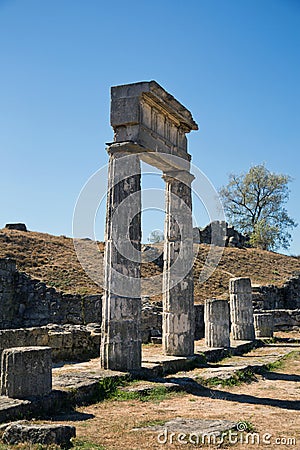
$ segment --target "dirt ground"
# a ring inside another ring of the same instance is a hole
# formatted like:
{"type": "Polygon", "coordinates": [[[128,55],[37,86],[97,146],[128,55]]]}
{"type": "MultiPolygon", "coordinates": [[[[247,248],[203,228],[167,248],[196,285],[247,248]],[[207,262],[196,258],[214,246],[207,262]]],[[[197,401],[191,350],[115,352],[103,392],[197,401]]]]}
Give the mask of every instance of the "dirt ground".
{"type": "MultiPolygon", "coordinates": [[[[281,367],[263,375],[257,375],[257,380],[249,384],[242,384],[238,386],[206,388],[196,395],[185,393],[177,393],[169,394],[162,401],[156,400],[145,402],[138,400],[129,400],[123,401],[109,400],[90,406],[79,408],[76,416],[65,417],[66,421],[76,426],[78,438],[102,445],[107,450],[179,449],[180,448],[191,449],[200,448],[201,444],[178,443],[178,436],[172,437],[168,435],[168,439],[173,441],[164,444],[158,442],[158,431],[145,429],[145,427],[173,419],[177,417],[197,419],[225,419],[244,424],[251,425],[250,434],[247,441],[246,433],[230,436],[231,443],[224,443],[220,445],[206,445],[206,448],[225,448],[244,449],[249,447],[253,449],[268,449],[291,448],[300,449],[300,352],[296,351],[291,358],[287,358],[281,367]],[[134,430],[141,427],[143,430],[134,430]],[[235,443],[238,438],[239,442],[235,443]]],[[[294,338],[300,338],[299,334],[294,334],[294,338]]],[[[187,438],[181,439],[186,442],[187,438]]]]}

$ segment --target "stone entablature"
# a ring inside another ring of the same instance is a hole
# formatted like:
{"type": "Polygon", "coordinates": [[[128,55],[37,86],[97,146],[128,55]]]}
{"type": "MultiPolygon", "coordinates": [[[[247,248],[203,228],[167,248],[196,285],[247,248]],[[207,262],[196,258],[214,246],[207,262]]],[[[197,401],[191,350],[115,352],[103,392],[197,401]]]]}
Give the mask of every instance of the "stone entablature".
{"type": "Polygon", "coordinates": [[[187,152],[187,142],[185,134],[193,130],[197,130],[198,126],[194,120],[190,112],[170,94],[163,89],[156,81],[151,81],[111,87],[111,124],[114,130],[114,142],[116,143],[132,141],[142,147],[145,151],[165,153],[179,156],[190,161],[190,156],[187,152]]]}

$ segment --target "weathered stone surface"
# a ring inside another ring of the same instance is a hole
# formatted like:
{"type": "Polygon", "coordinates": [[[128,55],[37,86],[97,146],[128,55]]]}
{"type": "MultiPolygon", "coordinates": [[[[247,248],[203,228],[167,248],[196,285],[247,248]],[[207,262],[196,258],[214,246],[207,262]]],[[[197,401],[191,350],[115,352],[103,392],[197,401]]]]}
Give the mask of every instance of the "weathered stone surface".
{"type": "Polygon", "coordinates": [[[101,323],[101,315],[102,295],[97,295],[84,296],[65,294],[59,292],[40,281],[32,278],[28,275],[17,270],[15,261],[11,259],[0,259],[0,329],[24,327],[33,327],[46,325],[50,323],[66,324],[67,323],[76,325],[99,321],[101,323]]]}
{"type": "Polygon", "coordinates": [[[16,264],[15,260],[6,258],[4,259],[0,259],[0,326],[5,324],[9,324],[14,322],[15,318],[18,314],[19,306],[16,300],[16,264]]]}
{"type": "Polygon", "coordinates": [[[48,346],[52,348],[52,361],[58,361],[65,360],[80,361],[99,356],[100,336],[100,324],[90,324],[86,326],[80,325],[57,325],[53,324],[47,326],[31,328],[10,329],[0,330],[0,355],[4,349],[15,347],[48,346]]]}
{"type": "Polygon", "coordinates": [[[200,244],[201,243],[207,244],[211,244],[223,247],[234,247],[241,248],[249,246],[249,236],[238,232],[233,226],[229,226],[225,221],[214,221],[203,228],[199,228],[197,227],[193,229],[193,235],[194,243],[200,244]]]}
{"type": "Polygon", "coordinates": [[[72,438],[76,437],[76,429],[74,426],[57,424],[38,424],[26,423],[20,422],[22,423],[13,423],[7,426],[3,434],[2,438],[5,443],[12,445],[25,442],[33,444],[39,444],[46,445],[55,444],[65,446],[69,445],[72,438]]]}
{"type": "Polygon", "coordinates": [[[140,265],[141,235],[141,221],[140,214],[141,210],[140,161],[138,156],[133,156],[129,159],[118,153],[110,153],[105,240],[106,241],[104,260],[104,286],[102,331],[100,356],[102,368],[106,369],[126,371],[139,369],[141,365],[141,332],[140,328],[141,314],[140,265]],[[122,211],[120,204],[130,197],[130,201],[122,211]],[[120,212],[120,217],[116,220],[115,215],[120,212]],[[127,242],[127,247],[120,248],[127,242]],[[134,250],[139,256],[135,257],[134,250]]]}
{"type": "Polygon", "coordinates": [[[52,386],[52,371],[51,348],[47,347],[17,347],[4,350],[2,354],[1,363],[1,394],[8,397],[22,399],[34,396],[38,396],[45,395],[51,392],[52,386]]]}
{"type": "Polygon", "coordinates": [[[231,328],[233,340],[255,340],[254,323],[253,312],[252,293],[251,282],[250,278],[245,278],[241,277],[239,278],[231,278],[229,283],[230,295],[230,306],[231,328]]]}
{"type": "Polygon", "coordinates": [[[122,370],[139,369],[141,364],[141,335],[140,331],[141,303],[140,273],[141,255],[137,256],[135,250],[141,251],[141,233],[140,216],[141,208],[140,185],[140,158],[145,161],[163,170],[166,183],[167,201],[164,277],[163,326],[163,344],[166,353],[174,355],[193,355],[194,324],[193,283],[192,269],[193,253],[191,200],[191,183],[193,178],[189,172],[190,166],[190,156],[187,152],[187,142],[185,134],[198,128],[189,111],[155,82],[151,81],[113,87],[111,91],[111,124],[114,129],[114,143],[110,144],[108,151],[110,155],[109,167],[105,243],[105,293],[103,305],[103,314],[101,352],[101,367],[122,370]]]}
{"type": "Polygon", "coordinates": [[[247,294],[251,293],[252,295],[251,279],[247,277],[239,277],[235,278],[231,278],[229,282],[229,288],[230,294],[234,294],[236,293],[241,294],[245,293],[247,294]]]}
{"type": "Polygon", "coordinates": [[[296,330],[294,331],[300,330],[300,309],[288,310],[279,309],[272,310],[260,311],[263,313],[268,313],[272,314],[274,321],[274,331],[285,330],[283,331],[296,330]]]}
{"type": "Polygon", "coordinates": [[[25,224],[23,223],[9,223],[5,225],[5,227],[6,229],[15,230],[26,232],[27,230],[27,228],[25,224]]]}
{"type": "Polygon", "coordinates": [[[189,159],[187,152],[187,143],[185,135],[189,131],[198,129],[197,125],[193,119],[191,113],[170,94],[154,81],[150,81],[112,87],[111,92],[111,124],[115,131],[114,142],[119,142],[130,141],[136,143],[145,149],[160,153],[175,154],[185,159],[189,159]]]}
{"type": "Polygon", "coordinates": [[[273,285],[263,286],[257,286],[253,289],[254,291],[253,301],[255,310],[268,310],[281,309],[279,310],[288,309],[286,310],[299,309],[300,307],[300,274],[298,273],[288,279],[282,287],[278,287],[273,285]]]}
{"type": "Polygon", "coordinates": [[[162,425],[153,426],[145,428],[158,432],[157,440],[161,444],[167,444],[180,445],[195,444],[199,445],[204,444],[217,444],[218,442],[217,438],[227,431],[236,427],[236,423],[234,422],[221,419],[219,420],[214,420],[183,418],[179,417],[169,421],[162,425]]]}
{"type": "Polygon", "coordinates": [[[255,314],[254,315],[254,320],[255,334],[257,338],[262,337],[273,337],[274,325],[274,321],[273,314],[267,313],[257,313],[255,314]]]}
{"type": "Polygon", "coordinates": [[[193,283],[193,250],[192,227],[192,218],[191,209],[192,205],[191,192],[191,184],[193,177],[189,174],[185,172],[169,173],[163,175],[166,183],[166,208],[164,254],[163,304],[164,311],[163,318],[163,346],[164,350],[167,355],[183,356],[193,355],[194,351],[195,315],[194,306],[193,283]]]}
{"type": "Polygon", "coordinates": [[[205,302],[204,314],[205,328],[205,342],[208,347],[219,347],[230,348],[230,329],[229,310],[229,306],[227,301],[215,299],[207,299],[205,302]]]}

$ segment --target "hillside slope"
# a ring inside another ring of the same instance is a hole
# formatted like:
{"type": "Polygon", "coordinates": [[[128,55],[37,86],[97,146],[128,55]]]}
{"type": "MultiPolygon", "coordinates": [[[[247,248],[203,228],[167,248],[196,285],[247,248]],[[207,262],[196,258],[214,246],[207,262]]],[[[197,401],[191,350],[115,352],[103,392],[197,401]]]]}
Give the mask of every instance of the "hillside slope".
{"type": "MultiPolygon", "coordinates": [[[[3,229],[0,232],[0,258],[10,257],[16,259],[18,269],[64,292],[85,294],[102,293],[102,288],[94,283],[86,274],[77,259],[72,239],[62,236],[54,236],[43,233],[18,231],[3,229]]],[[[256,249],[247,249],[225,248],[220,262],[210,278],[202,284],[198,281],[209,251],[210,245],[196,245],[194,251],[199,251],[194,264],[195,302],[203,302],[205,298],[223,296],[227,296],[229,277],[240,276],[250,276],[253,284],[259,284],[263,285],[272,284],[280,286],[291,276],[300,271],[300,258],[288,256],[256,249]]],[[[157,275],[162,272],[157,265],[153,263],[142,264],[142,277],[149,277],[157,275]]],[[[144,295],[152,295],[150,282],[144,295]]],[[[103,255],[104,243],[98,243],[99,249],[103,255]]]]}

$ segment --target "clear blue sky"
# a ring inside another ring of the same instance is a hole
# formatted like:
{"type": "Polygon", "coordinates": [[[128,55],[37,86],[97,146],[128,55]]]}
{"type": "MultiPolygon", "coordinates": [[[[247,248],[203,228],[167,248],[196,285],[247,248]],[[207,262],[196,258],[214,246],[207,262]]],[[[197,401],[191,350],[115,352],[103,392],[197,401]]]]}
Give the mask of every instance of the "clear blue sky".
{"type": "MultiPolygon", "coordinates": [[[[0,191],[0,228],[7,222],[22,221],[32,230],[71,236],[73,208],[80,190],[89,177],[108,161],[104,143],[113,140],[109,122],[110,86],[144,80],[154,79],[191,110],[201,129],[189,136],[189,150],[195,163],[210,179],[217,188],[226,183],[229,172],[247,171],[250,165],[265,162],[269,170],[290,174],[293,178],[288,211],[295,220],[300,222],[299,196],[300,192],[300,2],[296,0],[154,0],[150,1],[52,0],[0,0],[0,191]]],[[[294,240],[290,250],[291,254],[300,254],[300,225],[293,234],[294,240]]],[[[161,228],[147,212],[147,227],[161,228]]],[[[198,217],[199,224],[204,225],[207,218],[198,217]]]]}

